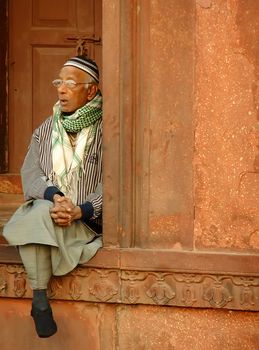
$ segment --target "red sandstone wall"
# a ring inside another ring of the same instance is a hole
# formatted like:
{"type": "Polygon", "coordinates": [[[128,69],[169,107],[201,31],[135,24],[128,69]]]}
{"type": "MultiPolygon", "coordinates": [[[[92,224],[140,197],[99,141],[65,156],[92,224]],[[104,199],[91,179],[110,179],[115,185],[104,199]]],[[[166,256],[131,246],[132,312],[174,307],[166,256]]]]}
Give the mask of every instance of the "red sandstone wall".
{"type": "Polygon", "coordinates": [[[254,350],[258,349],[259,339],[259,313],[213,310],[200,310],[153,306],[127,306],[96,304],[77,302],[53,302],[53,308],[59,327],[58,333],[49,339],[41,339],[36,336],[33,327],[33,321],[29,315],[30,309],[30,302],[23,300],[13,300],[1,299],[0,327],[1,331],[0,340],[0,350],[113,350],[184,350],[188,349],[197,350],[254,350]]]}
{"type": "MultiPolygon", "coordinates": [[[[151,0],[151,35],[153,40],[148,52],[153,75],[151,81],[150,121],[143,120],[143,130],[147,132],[146,126],[152,126],[152,136],[148,141],[151,150],[150,161],[151,176],[145,173],[144,190],[149,186],[150,208],[144,200],[143,210],[148,212],[148,221],[136,239],[140,246],[179,249],[184,247],[208,250],[255,251],[259,248],[258,233],[257,197],[258,191],[258,96],[258,47],[259,3],[254,0],[151,0]],[[195,187],[194,198],[195,208],[194,235],[191,229],[194,221],[190,222],[192,202],[191,183],[195,187]],[[195,148],[190,147],[193,142],[185,128],[187,124],[195,130],[195,148]],[[170,217],[172,206],[176,212],[183,208],[184,215],[170,217]],[[186,177],[185,168],[194,166],[194,179],[192,183],[192,168],[186,177]],[[180,157],[183,143],[186,147],[185,160],[180,157]],[[174,169],[170,173],[172,164],[179,166],[178,179],[174,169]],[[193,163],[187,161],[194,150],[193,163]],[[174,149],[176,145],[172,140],[178,140],[180,148],[174,149]],[[185,116],[192,112],[190,120],[185,116]],[[158,240],[164,232],[163,241],[158,240]],[[188,58],[186,62],[181,61],[183,57],[188,58]],[[188,26],[188,19],[194,21],[188,26]],[[168,63],[170,68],[163,71],[168,63]],[[172,116],[172,124],[167,120],[172,116]],[[195,67],[191,66],[194,57],[195,67]],[[185,110],[186,95],[188,104],[185,110]],[[162,166],[163,174],[158,173],[162,166]],[[194,30],[190,30],[195,22],[194,30]]],[[[230,350],[259,349],[259,313],[224,310],[199,309],[144,305],[125,305],[83,302],[53,301],[53,308],[59,327],[59,332],[51,338],[43,340],[36,337],[30,315],[30,302],[26,300],[0,298],[0,350],[48,349],[53,350],[161,350],[173,349],[212,350],[225,349],[230,350]]],[[[213,288],[215,299],[220,299],[228,286],[220,289],[213,288]]],[[[258,299],[258,293],[252,296],[248,287],[246,296],[251,304],[258,299]]],[[[125,245],[129,242],[127,234],[131,229],[122,232],[125,245]]],[[[128,211],[124,208],[125,221],[130,221],[128,211]]],[[[146,160],[148,153],[144,148],[141,160],[146,160]]],[[[128,192],[132,191],[130,180],[125,187],[128,192]]],[[[106,242],[113,242],[113,238],[107,237],[106,242]]],[[[251,282],[258,285],[257,278],[251,282]]]]}
{"type": "Polygon", "coordinates": [[[259,1],[247,0],[227,0],[201,1],[197,0],[196,35],[196,106],[195,121],[196,125],[195,138],[195,205],[196,209],[195,232],[195,248],[200,249],[227,249],[233,251],[258,251],[259,245],[259,235],[258,196],[259,192],[258,153],[258,133],[259,101],[258,97],[259,61],[259,1]]]}

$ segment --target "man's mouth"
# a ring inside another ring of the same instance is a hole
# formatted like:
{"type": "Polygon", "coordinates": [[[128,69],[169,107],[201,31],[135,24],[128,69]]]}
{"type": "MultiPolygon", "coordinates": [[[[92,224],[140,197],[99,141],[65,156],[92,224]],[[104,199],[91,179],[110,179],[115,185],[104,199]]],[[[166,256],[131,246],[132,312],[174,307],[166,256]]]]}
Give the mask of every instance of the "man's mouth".
{"type": "Polygon", "coordinates": [[[59,100],[61,105],[63,106],[67,104],[68,102],[69,101],[65,99],[61,99],[59,100]]]}

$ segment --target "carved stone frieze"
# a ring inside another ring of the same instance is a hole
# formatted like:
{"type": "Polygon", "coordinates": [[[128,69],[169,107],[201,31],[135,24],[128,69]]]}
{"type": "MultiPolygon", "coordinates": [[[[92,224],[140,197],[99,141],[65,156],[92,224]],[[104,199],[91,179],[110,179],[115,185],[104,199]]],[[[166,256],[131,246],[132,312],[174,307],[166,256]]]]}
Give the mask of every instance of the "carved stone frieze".
{"type": "Polygon", "coordinates": [[[118,295],[119,289],[119,285],[115,284],[111,277],[109,279],[109,275],[114,273],[113,271],[105,270],[93,270],[97,273],[89,289],[90,293],[91,294],[96,297],[97,300],[105,302],[110,301],[114,296],[118,295]]]}
{"type": "Polygon", "coordinates": [[[80,277],[76,276],[77,275],[72,275],[71,278],[69,289],[69,293],[71,296],[73,300],[79,300],[82,294],[82,284],[80,280],[80,277]]]}
{"type": "Polygon", "coordinates": [[[163,305],[167,304],[169,301],[175,297],[175,292],[166,282],[162,280],[159,280],[153,284],[146,292],[147,296],[151,298],[156,304],[163,305]]]}
{"type": "Polygon", "coordinates": [[[184,285],[182,291],[182,298],[181,300],[185,306],[190,307],[194,305],[197,301],[195,288],[191,285],[184,285]]]}
{"type": "Polygon", "coordinates": [[[14,284],[14,292],[17,297],[21,297],[25,295],[26,291],[26,280],[22,273],[15,273],[14,284]]]}
{"type": "Polygon", "coordinates": [[[175,298],[176,293],[174,288],[169,281],[167,283],[166,278],[166,276],[171,276],[168,274],[163,274],[159,273],[161,274],[153,274],[156,278],[155,282],[150,284],[146,292],[146,295],[153,300],[156,304],[161,305],[165,305],[169,303],[173,298],[175,298]]]}
{"type": "Polygon", "coordinates": [[[7,285],[7,281],[0,275],[0,294],[1,296],[5,294],[7,285]]]}
{"type": "Polygon", "coordinates": [[[5,268],[2,266],[0,266],[0,296],[4,296],[6,292],[7,286],[7,280],[5,268]]]}
{"type": "Polygon", "coordinates": [[[215,281],[217,282],[212,283],[209,287],[205,289],[203,296],[204,300],[208,301],[212,307],[219,308],[221,308],[227,305],[233,298],[232,294],[231,293],[227,287],[225,287],[223,283],[219,281],[215,281]]]}
{"type": "Polygon", "coordinates": [[[7,272],[8,273],[13,275],[14,276],[13,283],[13,291],[16,297],[23,297],[25,294],[27,290],[26,287],[26,277],[25,272],[23,267],[19,265],[9,265],[6,270],[7,272]]]}
{"type": "Polygon", "coordinates": [[[122,297],[122,299],[131,304],[137,304],[141,297],[140,284],[140,283],[146,279],[147,275],[146,273],[141,273],[137,271],[122,271],[121,274],[121,279],[123,282],[123,287],[121,291],[122,297]]]}
{"type": "MultiPolygon", "coordinates": [[[[71,273],[65,276],[59,277],[53,277],[49,285],[49,296],[54,299],[65,300],[82,300],[90,302],[96,302],[134,304],[143,304],[190,307],[222,308],[240,310],[254,310],[259,311],[259,277],[194,273],[143,271],[81,267],[78,267],[71,273]]],[[[21,265],[3,265],[0,265],[0,297],[31,298],[31,292],[27,284],[25,271],[21,265]]]]}
{"type": "Polygon", "coordinates": [[[182,288],[181,290],[182,296],[181,302],[185,305],[183,306],[189,307],[194,306],[194,305],[197,301],[197,296],[196,298],[197,292],[197,288],[195,288],[195,284],[197,283],[201,283],[201,282],[204,278],[205,277],[201,275],[187,274],[177,274],[176,276],[175,274],[175,279],[177,282],[181,282],[182,288]]]}
{"type": "Polygon", "coordinates": [[[50,298],[57,297],[58,297],[59,293],[59,292],[62,288],[62,279],[59,277],[55,277],[53,276],[50,281],[49,283],[48,290],[48,295],[50,298]]]}
{"type": "Polygon", "coordinates": [[[240,303],[243,307],[244,308],[249,310],[249,309],[255,305],[255,294],[253,290],[249,287],[245,287],[241,289],[240,296],[240,303]]]}

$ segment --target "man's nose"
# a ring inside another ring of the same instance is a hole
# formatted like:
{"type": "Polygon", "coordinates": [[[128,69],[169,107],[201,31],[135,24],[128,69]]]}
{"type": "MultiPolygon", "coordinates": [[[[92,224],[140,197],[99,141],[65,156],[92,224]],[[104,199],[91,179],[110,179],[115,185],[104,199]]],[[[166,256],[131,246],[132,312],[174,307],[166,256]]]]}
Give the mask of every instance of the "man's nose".
{"type": "Polygon", "coordinates": [[[59,93],[66,92],[67,88],[66,84],[65,84],[63,80],[61,84],[57,89],[59,93]]]}

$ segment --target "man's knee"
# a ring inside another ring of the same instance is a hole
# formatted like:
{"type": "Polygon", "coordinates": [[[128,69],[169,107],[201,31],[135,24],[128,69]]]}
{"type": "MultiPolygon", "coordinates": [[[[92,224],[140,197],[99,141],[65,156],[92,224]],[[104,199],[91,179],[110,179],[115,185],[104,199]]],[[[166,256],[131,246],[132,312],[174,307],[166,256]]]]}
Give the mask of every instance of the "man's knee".
{"type": "Polygon", "coordinates": [[[33,206],[34,214],[39,216],[49,218],[50,216],[50,210],[53,206],[53,203],[47,200],[38,199],[33,202],[33,206]]]}

